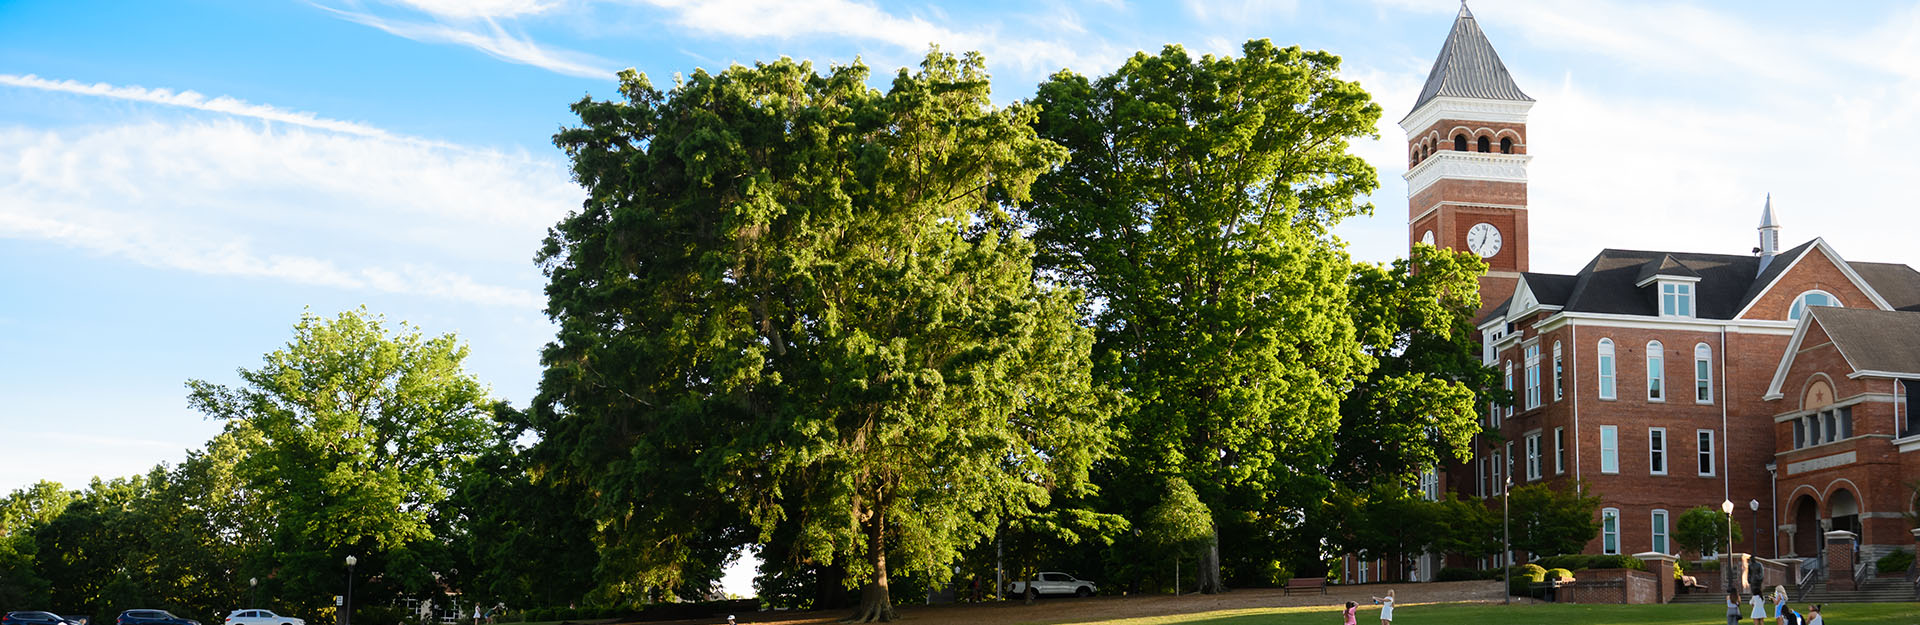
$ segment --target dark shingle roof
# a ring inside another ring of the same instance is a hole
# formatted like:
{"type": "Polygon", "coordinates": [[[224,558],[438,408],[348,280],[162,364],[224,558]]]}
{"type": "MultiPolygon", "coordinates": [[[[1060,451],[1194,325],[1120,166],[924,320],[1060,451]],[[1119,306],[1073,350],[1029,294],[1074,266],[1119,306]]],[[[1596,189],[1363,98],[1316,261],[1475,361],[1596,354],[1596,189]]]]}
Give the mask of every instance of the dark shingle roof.
{"type": "Polygon", "coordinates": [[[1811,311],[1815,319],[1832,339],[1856,370],[1908,373],[1920,373],[1920,312],[1892,311],[1852,308],[1812,307],[1811,311]]]}
{"type": "Polygon", "coordinates": [[[1920,273],[1905,264],[1882,263],[1850,262],[1849,266],[1895,309],[1905,311],[1920,311],[1920,273]]]}
{"type": "Polygon", "coordinates": [[[1669,254],[1664,254],[1660,258],[1645,264],[1636,280],[1636,286],[1658,276],[1665,276],[1687,278],[1701,278],[1699,274],[1669,254]]]}
{"type": "Polygon", "coordinates": [[[1815,243],[1819,239],[1814,239],[1778,254],[1769,261],[1764,269],[1752,283],[1741,299],[1742,307],[1748,302],[1759,296],[1760,292],[1772,283],[1785,269],[1793,264],[1803,255],[1813,249],[1815,243]]]}
{"type": "Polygon", "coordinates": [[[1431,70],[1428,78],[1413,108],[1417,110],[1433,98],[1439,96],[1451,96],[1510,101],[1534,101],[1519,89],[1471,14],[1463,4],[1450,33],[1431,70]]]}
{"type": "Polygon", "coordinates": [[[1547,306],[1564,306],[1578,279],[1578,276],[1526,272],[1522,274],[1527,285],[1540,304],[1547,306]]]}
{"type": "Polygon", "coordinates": [[[1758,270],[1756,257],[1733,255],[1606,249],[1577,274],[1578,279],[1565,307],[1566,311],[1658,316],[1658,311],[1653,289],[1636,286],[1649,263],[1659,264],[1671,259],[1699,277],[1694,293],[1696,317],[1706,319],[1730,319],[1743,308],[1744,294],[1752,284],[1758,270]]]}

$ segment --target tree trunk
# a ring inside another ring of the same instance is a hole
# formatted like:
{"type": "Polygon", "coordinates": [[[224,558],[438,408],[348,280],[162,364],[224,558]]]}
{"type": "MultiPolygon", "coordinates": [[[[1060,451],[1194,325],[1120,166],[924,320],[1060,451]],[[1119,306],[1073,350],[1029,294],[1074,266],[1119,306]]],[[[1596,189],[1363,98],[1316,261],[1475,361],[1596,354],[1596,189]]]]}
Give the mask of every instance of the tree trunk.
{"type": "Polygon", "coordinates": [[[1199,578],[1199,592],[1207,594],[1223,593],[1227,590],[1222,582],[1219,549],[1219,539],[1217,527],[1209,537],[1208,544],[1204,550],[1196,573],[1199,578]]]}
{"type": "Polygon", "coordinates": [[[869,559],[873,567],[874,577],[863,589],[860,606],[846,622],[855,623],[890,622],[897,618],[891,602],[885,552],[885,510],[877,505],[872,512],[872,520],[869,526],[869,559]]]}

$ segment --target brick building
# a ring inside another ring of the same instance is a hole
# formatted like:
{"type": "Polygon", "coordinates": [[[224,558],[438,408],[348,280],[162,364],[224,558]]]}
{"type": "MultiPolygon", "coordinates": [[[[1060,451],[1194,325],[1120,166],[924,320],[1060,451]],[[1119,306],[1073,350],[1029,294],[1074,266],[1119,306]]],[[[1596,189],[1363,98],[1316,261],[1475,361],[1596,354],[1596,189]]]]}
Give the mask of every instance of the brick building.
{"type": "MultiPolygon", "coordinates": [[[[1817,554],[1826,528],[1854,531],[1867,557],[1915,542],[1902,515],[1913,511],[1914,495],[1902,482],[1920,473],[1920,430],[1907,423],[1907,380],[1920,380],[1920,311],[1920,286],[1920,273],[1905,265],[1848,261],[1821,238],[1784,250],[1770,198],[1763,206],[1753,254],[1603,249],[1572,274],[1533,272],[1528,261],[1526,120],[1533,101],[1515,83],[1469,11],[1463,6],[1410,115],[1400,122],[1408,137],[1409,240],[1475,252],[1491,265],[1481,282],[1483,358],[1505,376],[1516,405],[1491,408],[1471,462],[1444,468],[1423,490],[1496,496],[1506,484],[1546,482],[1560,488],[1582,480],[1602,499],[1601,530],[1586,553],[1679,552],[1671,537],[1678,517],[1688,509],[1734,501],[1745,538],[1734,550],[1764,557],[1817,554]]],[[[1438,561],[1423,557],[1414,577],[1430,580],[1438,561]]]]}

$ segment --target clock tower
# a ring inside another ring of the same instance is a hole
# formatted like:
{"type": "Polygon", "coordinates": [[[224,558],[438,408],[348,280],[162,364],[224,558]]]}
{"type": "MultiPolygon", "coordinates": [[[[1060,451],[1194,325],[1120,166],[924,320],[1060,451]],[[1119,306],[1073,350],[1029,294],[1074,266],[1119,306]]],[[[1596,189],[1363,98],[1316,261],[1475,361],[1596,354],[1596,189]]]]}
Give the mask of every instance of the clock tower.
{"type": "Polygon", "coordinates": [[[1464,3],[1410,114],[1399,123],[1408,137],[1409,240],[1475,253],[1489,264],[1488,274],[1481,279],[1482,312],[1500,304],[1512,294],[1521,272],[1528,271],[1526,118],[1534,100],[1519,89],[1464,3]]]}

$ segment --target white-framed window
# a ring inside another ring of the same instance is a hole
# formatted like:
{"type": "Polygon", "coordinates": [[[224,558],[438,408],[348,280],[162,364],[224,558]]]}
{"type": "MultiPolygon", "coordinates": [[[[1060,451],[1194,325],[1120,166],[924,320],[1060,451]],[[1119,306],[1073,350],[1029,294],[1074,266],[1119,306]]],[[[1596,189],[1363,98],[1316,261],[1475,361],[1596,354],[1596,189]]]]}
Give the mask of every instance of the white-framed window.
{"type": "Polygon", "coordinates": [[[1488,495],[1487,486],[1487,458],[1481,457],[1475,460],[1476,496],[1484,497],[1488,495]]]}
{"type": "Polygon", "coordinates": [[[1615,398],[1615,354],[1614,343],[1609,339],[1602,338],[1599,343],[1597,351],[1598,375],[1598,395],[1600,399],[1610,400],[1615,398]]]}
{"type": "Polygon", "coordinates": [[[1618,447],[1617,426],[1608,425],[1600,427],[1600,440],[1601,472],[1607,474],[1617,474],[1619,470],[1618,447]]]}
{"type": "Polygon", "coordinates": [[[1439,490],[1436,469],[1425,469],[1420,476],[1420,488],[1423,498],[1427,501],[1436,501],[1439,497],[1439,490]]]}
{"type": "Polygon", "coordinates": [[[1558,401],[1563,400],[1564,374],[1562,349],[1560,342],[1556,341],[1553,345],[1552,357],[1553,400],[1558,401]]]}
{"type": "Polygon", "coordinates": [[[1525,378],[1526,408],[1531,409],[1539,407],[1542,402],[1540,372],[1540,348],[1537,343],[1528,345],[1525,349],[1525,378]]]}
{"type": "Polygon", "coordinates": [[[1664,401],[1664,357],[1663,346],[1660,341],[1655,340],[1648,343],[1646,348],[1647,378],[1647,397],[1649,401],[1664,401]]]}
{"type": "Polygon", "coordinates": [[[1490,486],[1493,493],[1497,494],[1503,492],[1502,469],[1502,458],[1499,452],[1492,453],[1491,462],[1490,486]]]}
{"type": "Polygon", "coordinates": [[[1603,546],[1603,553],[1607,555],[1618,555],[1620,551],[1620,536],[1619,513],[1618,509],[1612,508],[1605,508],[1601,511],[1603,546]]]}
{"type": "Polygon", "coordinates": [[[1648,437],[1649,447],[1649,470],[1651,475],[1667,475],[1667,448],[1666,429],[1662,427],[1654,427],[1649,429],[1648,437]]]}
{"type": "Polygon", "coordinates": [[[1710,346],[1703,342],[1697,344],[1694,351],[1695,389],[1696,403],[1709,404],[1713,402],[1712,387],[1712,351],[1710,346]]]}
{"type": "Polygon", "coordinates": [[[1363,559],[1358,559],[1357,570],[1358,582],[1363,584],[1368,582],[1368,561],[1363,559]]]}
{"type": "MultiPolygon", "coordinates": [[[[1515,390],[1514,381],[1514,366],[1512,360],[1506,361],[1504,387],[1510,394],[1515,390]]],[[[1513,404],[1518,402],[1510,402],[1505,408],[1505,415],[1511,417],[1514,411],[1513,404]]]]}
{"type": "Polygon", "coordinates": [[[1565,431],[1563,427],[1556,427],[1554,430],[1554,449],[1553,454],[1555,475],[1564,474],[1565,470],[1565,452],[1566,448],[1565,431]]]}
{"type": "Polygon", "coordinates": [[[1686,282],[1678,282],[1664,281],[1659,284],[1661,295],[1661,316],[1680,317],[1693,317],[1693,308],[1691,303],[1693,298],[1693,284],[1686,282]]]}
{"type": "Polygon", "coordinates": [[[1812,290],[1803,293],[1796,297],[1790,308],[1788,320],[1799,320],[1804,314],[1807,306],[1826,306],[1839,307],[1843,305],[1838,298],[1827,292],[1820,290],[1812,290]]]}
{"type": "Polygon", "coordinates": [[[1651,550],[1660,553],[1671,553],[1669,546],[1669,531],[1668,512],[1663,509],[1654,509],[1651,514],[1652,527],[1651,534],[1651,550]]]}
{"type": "Polygon", "coordinates": [[[1697,429],[1698,459],[1698,475],[1703,476],[1712,476],[1716,474],[1715,465],[1715,431],[1710,429],[1697,429]]]}
{"type": "Polygon", "coordinates": [[[1527,435],[1525,439],[1526,467],[1528,481],[1535,480],[1542,478],[1541,463],[1541,443],[1542,435],[1536,432],[1527,435]]]}

